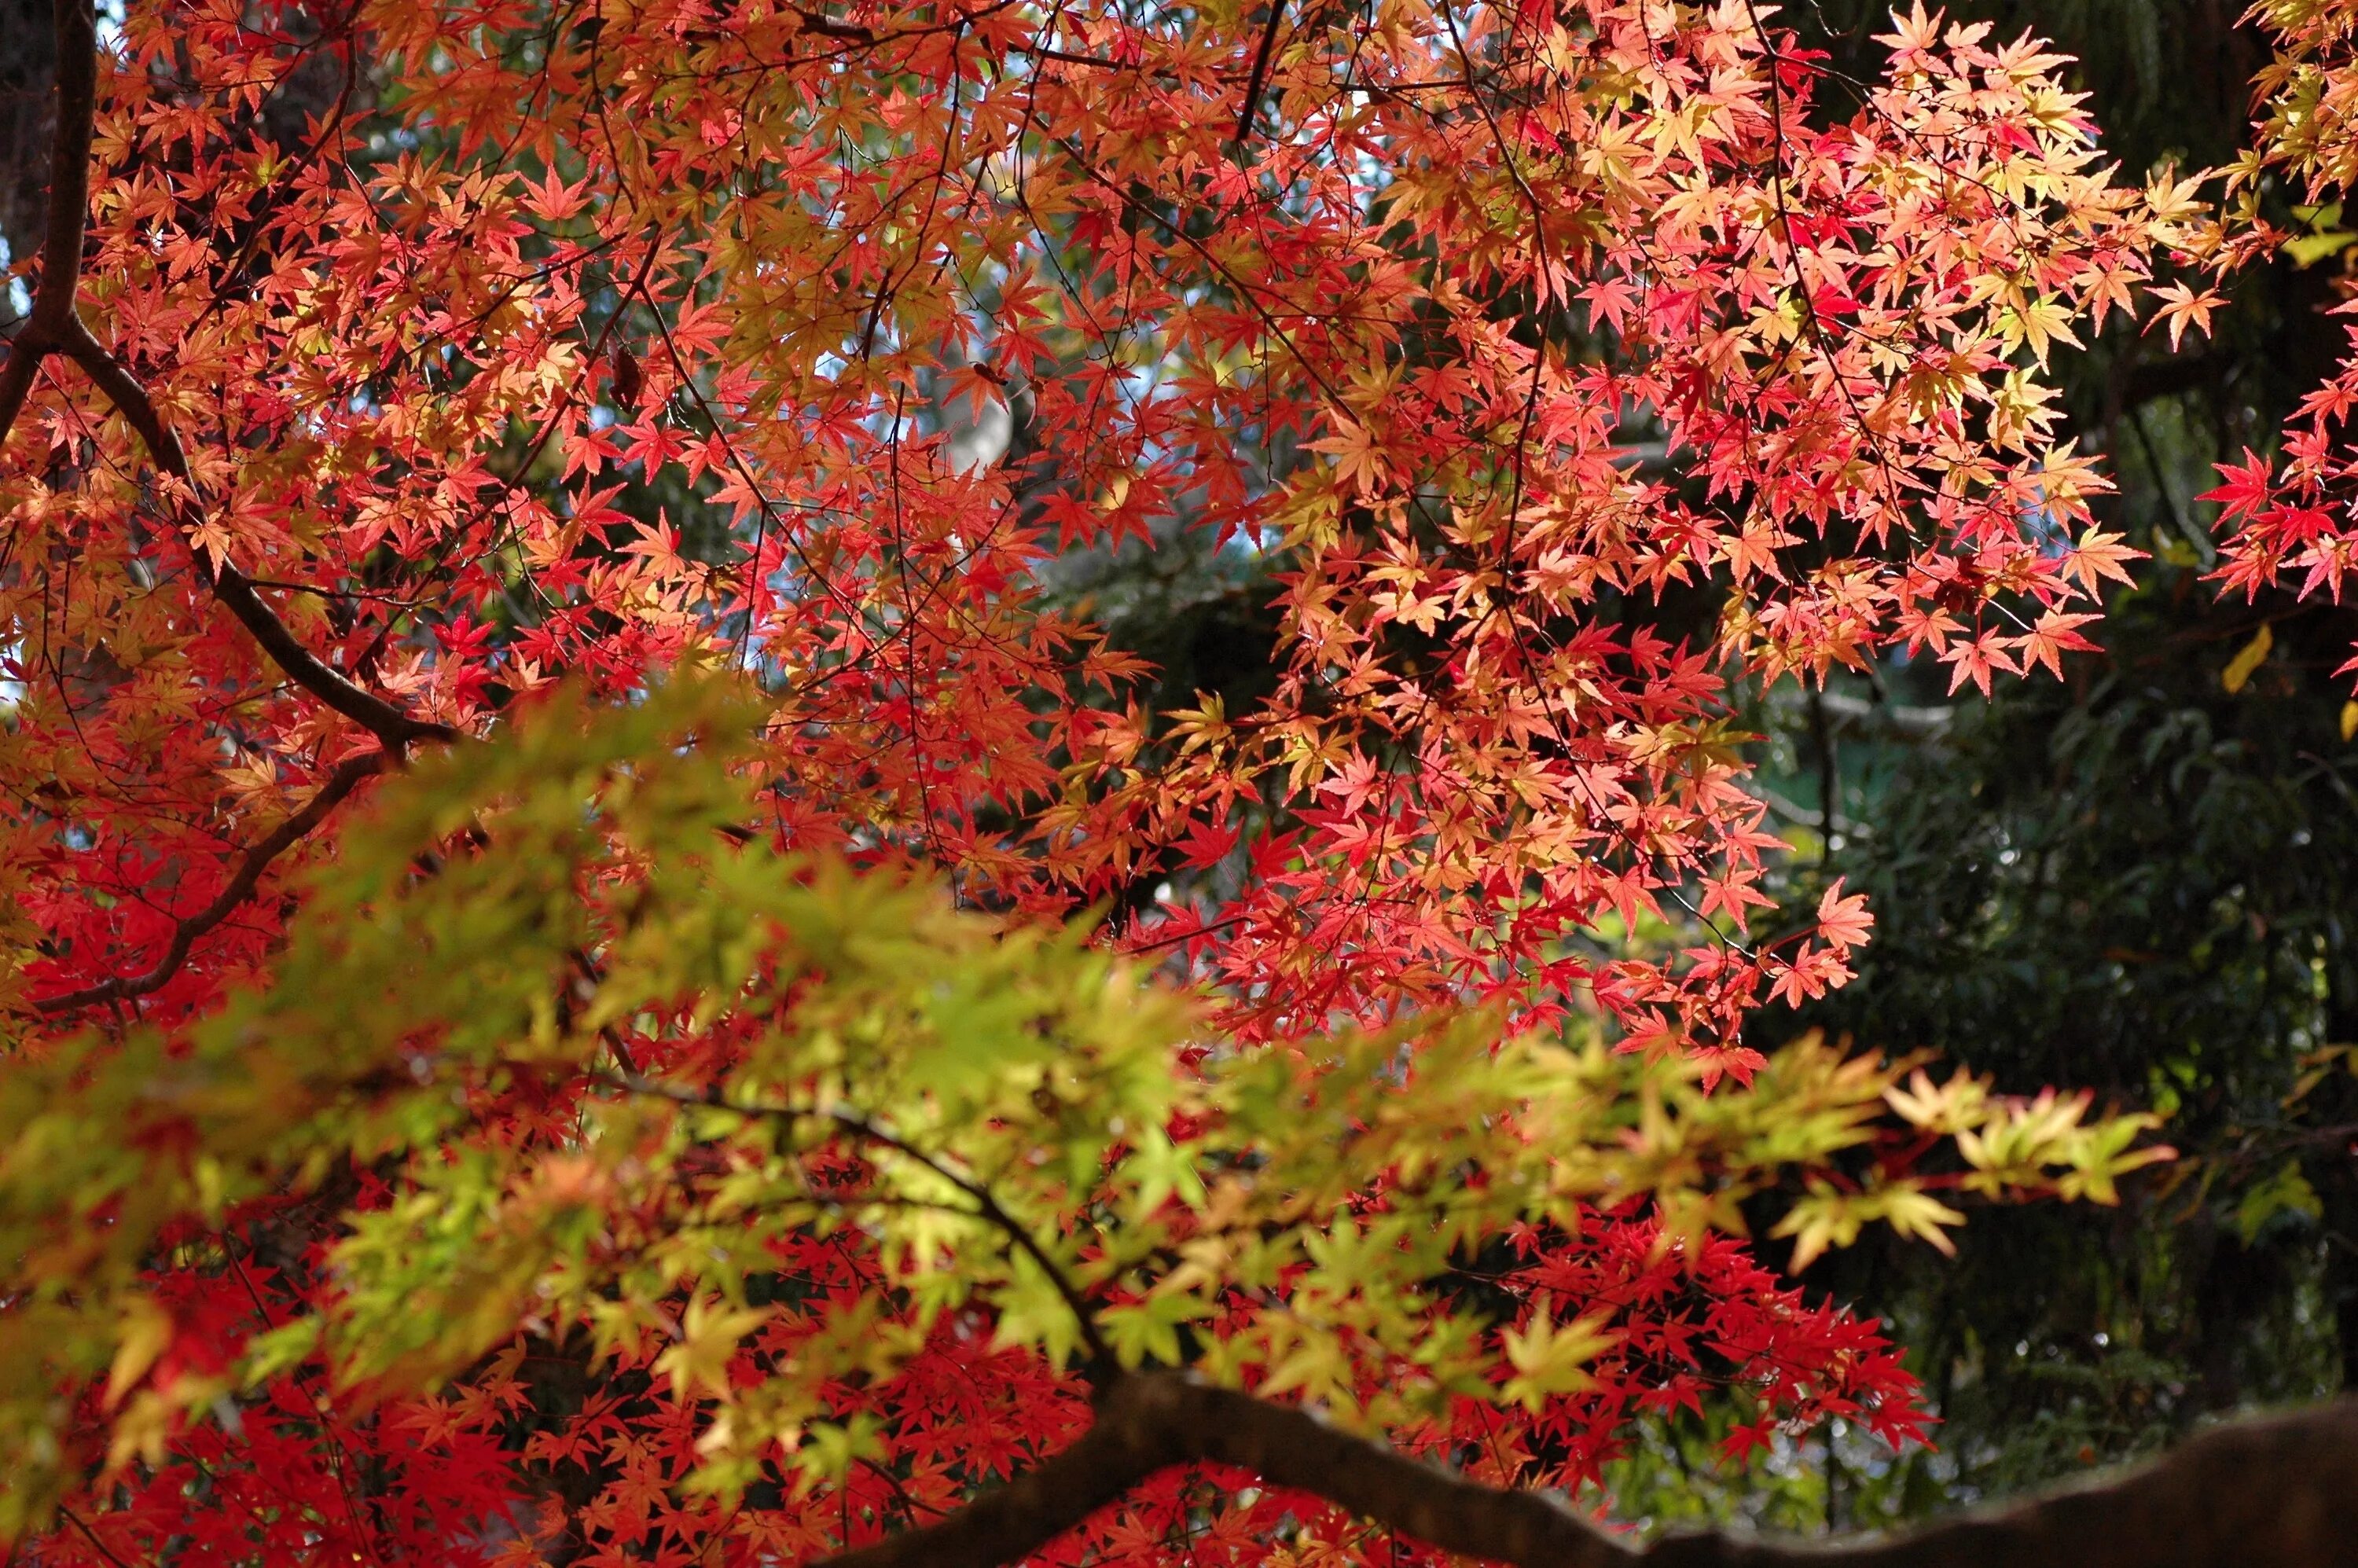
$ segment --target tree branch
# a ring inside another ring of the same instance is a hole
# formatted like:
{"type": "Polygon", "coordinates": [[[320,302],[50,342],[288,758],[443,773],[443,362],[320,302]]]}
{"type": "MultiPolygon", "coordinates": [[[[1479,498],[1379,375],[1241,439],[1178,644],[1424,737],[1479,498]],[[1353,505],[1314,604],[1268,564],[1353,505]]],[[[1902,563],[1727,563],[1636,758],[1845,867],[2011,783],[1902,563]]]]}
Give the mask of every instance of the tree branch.
{"type": "Polygon", "coordinates": [[[1244,90],[1234,142],[1240,153],[1250,139],[1276,42],[1282,27],[1286,0],[1271,0],[1271,6],[1244,90]]]}
{"type": "Polygon", "coordinates": [[[1033,1551],[1166,1466],[1201,1460],[1245,1468],[1275,1486],[1308,1492],[1449,1552],[1531,1568],[2358,1568],[2358,1401],[2349,1400],[2216,1429],[2148,1466],[1892,1536],[1785,1544],[1720,1532],[1672,1537],[1647,1547],[1612,1535],[1543,1494],[1491,1487],[1336,1430],[1308,1412],[1165,1372],[1127,1375],[1107,1389],[1090,1431],[1061,1454],[937,1524],[827,1559],[820,1568],[996,1568],[1033,1551]]]}
{"type": "MultiPolygon", "coordinates": [[[[324,663],[299,641],[262,599],[252,582],[231,562],[213,564],[204,546],[191,538],[189,546],[199,576],[288,678],[330,707],[369,730],[396,756],[416,740],[456,741],[459,733],[447,725],[414,718],[395,705],[366,690],[324,663]]],[[[61,348],[92,379],[140,437],[158,468],[187,488],[180,522],[185,533],[194,533],[194,486],[183,449],[140,382],[92,337],[78,317],[73,317],[61,348]]]]}
{"type": "Polygon", "coordinates": [[[47,221],[40,257],[41,273],[30,316],[10,342],[5,365],[0,368],[0,443],[4,443],[26,398],[41,359],[60,346],[67,324],[75,320],[74,304],[83,239],[95,98],[96,41],[94,9],[88,0],[55,0],[57,115],[52,139],[47,221]]]}
{"type": "Polygon", "coordinates": [[[1102,1387],[1117,1375],[1118,1362],[1084,1296],[1030,1231],[1000,1204],[986,1184],[960,1175],[933,1156],[848,1108],[806,1111],[785,1107],[739,1104],[713,1093],[678,1088],[632,1071],[605,1079],[626,1091],[688,1106],[708,1107],[749,1117],[772,1119],[790,1124],[808,1115],[823,1115],[857,1139],[892,1151],[921,1165],[976,1204],[974,1215],[997,1229],[1044,1274],[1073,1316],[1087,1359],[1082,1369],[1088,1380],[1102,1387]]]}
{"type": "Polygon", "coordinates": [[[234,874],[208,906],[178,922],[166,953],[152,968],[137,976],[117,978],[35,1002],[35,1011],[44,1015],[55,1015],[105,1002],[147,995],[160,989],[183,967],[198,937],[220,925],[252,894],[271,861],[315,830],[327,816],[365,779],[383,772],[387,754],[380,751],[350,759],[334,771],[310,801],[247,850],[234,874]]]}
{"type": "MultiPolygon", "coordinates": [[[[0,367],[0,445],[5,442],[25,401],[40,361],[52,353],[63,353],[80,366],[138,434],[157,466],[186,488],[178,520],[185,533],[194,535],[199,503],[183,449],[137,378],[96,341],[74,305],[81,266],[95,106],[97,45],[92,0],[55,0],[59,101],[51,158],[49,213],[37,298],[24,329],[10,341],[5,367],[0,367]]],[[[396,758],[416,740],[457,740],[450,727],[417,719],[353,683],[311,653],[264,601],[249,579],[228,562],[213,565],[201,543],[189,540],[200,578],[291,681],[373,733],[396,758]]]]}

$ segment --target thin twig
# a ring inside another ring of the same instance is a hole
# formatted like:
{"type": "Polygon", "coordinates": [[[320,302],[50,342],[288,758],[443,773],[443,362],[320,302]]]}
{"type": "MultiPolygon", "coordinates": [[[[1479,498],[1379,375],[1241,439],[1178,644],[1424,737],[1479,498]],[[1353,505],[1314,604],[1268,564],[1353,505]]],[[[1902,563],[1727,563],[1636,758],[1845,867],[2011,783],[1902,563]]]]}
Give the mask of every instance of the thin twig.
{"type": "Polygon", "coordinates": [[[305,806],[246,851],[234,874],[207,907],[178,923],[165,955],[151,968],[137,976],[119,977],[33,1003],[37,1012],[54,1015],[102,1003],[141,997],[161,989],[184,966],[198,938],[222,924],[253,894],[265,871],[278,856],[313,832],[362,781],[384,771],[387,754],[380,750],[354,757],[341,764],[305,806]]]}
{"type": "Polygon", "coordinates": [[[722,1110],[752,1118],[790,1122],[821,1115],[857,1138],[904,1156],[950,1185],[975,1205],[974,1216],[998,1229],[1043,1272],[1072,1314],[1088,1359],[1083,1373],[1098,1382],[1111,1377],[1118,1364],[1086,1299],[1028,1228],[1007,1211],[985,1184],[959,1174],[931,1155],[845,1106],[823,1109],[740,1104],[708,1092],[680,1088],[634,1073],[601,1076],[605,1081],[627,1091],[683,1105],[722,1110]]]}

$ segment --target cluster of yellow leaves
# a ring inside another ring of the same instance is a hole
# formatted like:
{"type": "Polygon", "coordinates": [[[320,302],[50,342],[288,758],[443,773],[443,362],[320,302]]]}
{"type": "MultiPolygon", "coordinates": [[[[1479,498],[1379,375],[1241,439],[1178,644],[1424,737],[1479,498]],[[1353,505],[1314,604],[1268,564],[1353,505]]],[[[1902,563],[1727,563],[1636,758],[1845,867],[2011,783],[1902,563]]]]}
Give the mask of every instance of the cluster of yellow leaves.
{"type": "Polygon", "coordinates": [[[2093,1096],[2045,1090],[2029,1099],[1993,1095],[1987,1081],[1960,1071],[1945,1084],[1937,1084],[1920,1067],[1905,1085],[1884,1087],[1882,1099],[1906,1125],[1950,1141],[1964,1168],[1952,1175],[1877,1178],[1846,1191],[1814,1179],[1772,1232],[1795,1240],[1792,1267],[1801,1270],[1829,1248],[1850,1245],[1866,1225],[1878,1222],[1953,1254],[1947,1229],[1963,1223],[1965,1217],[1935,1195],[1942,1189],[1990,1196],[2018,1191],[2050,1191],[2063,1198],[2115,1203],[2119,1175],[2171,1156],[2167,1146],[2137,1143],[2139,1137],[2159,1125],[2159,1118],[2145,1113],[2090,1119],[2093,1096]]]}

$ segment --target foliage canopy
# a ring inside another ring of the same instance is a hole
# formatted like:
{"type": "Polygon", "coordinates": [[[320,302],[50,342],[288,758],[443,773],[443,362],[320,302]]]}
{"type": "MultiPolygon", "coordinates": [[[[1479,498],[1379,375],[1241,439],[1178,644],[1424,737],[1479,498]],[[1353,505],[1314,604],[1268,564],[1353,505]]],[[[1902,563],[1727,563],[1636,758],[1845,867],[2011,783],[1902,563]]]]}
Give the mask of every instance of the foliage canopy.
{"type": "MultiPolygon", "coordinates": [[[[2111,1199],[2154,1119],[1827,1045],[1747,1044],[1747,1018],[1841,988],[1875,918],[1840,878],[1771,926],[1770,833],[1737,703],[1902,654],[1940,666],[1950,693],[2058,675],[2137,553],[2093,513],[2109,482],[2060,427],[2059,357],[2140,312],[2172,345],[2207,328],[2225,276],[2285,243],[2256,196],[2270,179],[2339,188],[2350,20],[2334,5],[2276,12],[2260,149],[2223,178],[2120,179],[2053,53],[1918,10],[1893,18],[1871,77],[1842,70],[1751,3],[1315,8],[640,3],[134,4],[110,36],[64,0],[48,222],[0,384],[6,490],[8,1065],[0,1077],[0,1526],[57,1560],[804,1561],[925,1525],[1060,1448],[1154,1373],[1320,1411],[1497,1485],[1581,1488],[1647,1416],[1733,1411],[1728,1453],[1842,1415],[1896,1440],[1922,1433],[1913,1381],[1876,1325],[1779,1281],[1741,1236],[1792,1238],[1795,1269],[1875,1225],[1946,1249],[1954,1195],[2111,1199]],[[1090,618],[1090,566],[1150,546],[1271,592],[1276,651],[1247,701],[1171,693],[1090,618]]],[[[1045,1548],[1049,1560],[1399,1561],[1424,1551],[1320,1497],[1170,1464],[1045,1548]]],[[[2314,397],[2286,451],[2225,475],[2227,587],[2338,594],[2348,555],[2345,372],[2314,397]]]]}

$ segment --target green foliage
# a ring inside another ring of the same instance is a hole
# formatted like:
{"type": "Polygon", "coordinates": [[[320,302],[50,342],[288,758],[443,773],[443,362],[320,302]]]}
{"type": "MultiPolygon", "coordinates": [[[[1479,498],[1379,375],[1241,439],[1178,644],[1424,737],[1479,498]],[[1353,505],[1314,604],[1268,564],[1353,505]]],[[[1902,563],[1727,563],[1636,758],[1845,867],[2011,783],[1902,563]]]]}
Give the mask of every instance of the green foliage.
{"type": "MultiPolygon", "coordinates": [[[[2142,1119],[2088,1126],[2071,1105],[2027,1108],[1803,1041],[1779,1054],[1747,1091],[1702,1092],[1693,1067],[1509,1037],[1477,1012],[1295,1050],[1244,1050],[1206,1037],[1194,1003],[1070,932],[962,914],[923,881],[779,855],[733,827],[753,810],[730,766],[752,715],[719,685],[686,685],[597,713],[558,696],[492,743],[458,748],[391,784],[315,884],[272,984],[175,1034],[87,1035],[11,1070],[0,1098],[0,1249],[16,1309],[0,1321],[9,1529],[22,1529],[57,1480],[60,1389],[104,1380],[119,1460],[154,1449],[177,1416],[315,1354],[358,1395],[434,1386],[527,1331],[586,1335],[597,1357],[633,1359],[708,1406],[702,1486],[741,1487],[763,1446],[786,1439],[808,1474],[841,1468],[864,1443],[828,1402],[837,1379],[887,1374],[936,1322],[979,1306],[996,1338],[1064,1362],[1183,1365],[1390,1426],[1457,1395],[1526,1405],[1578,1387],[1598,1331],[1539,1316],[1510,1329],[1498,1378],[1483,1311],[1442,1289],[1454,1261],[1514,1225],[1576,1227],[1586,1205],[1650,1199],[1676,1238],[1741,1225],[1741,1206],[1795,1169],[1826,1172],[1892,1116],[1953,1148],[1964,1184],[1997,1194],[2090,1193],[2153,1155],[2128,1146],[2142,1119]],[[149,1379],[171,1333],[140,1271],[157,1247],[202,1249],[233,1210],[295,1191],[345,1208],[327,1306],[250,1343],[242,1365],[149,1379]],[[774,1249],[790,1237],[844,1233],[875,1250],[877,1291],[801,1309],[790,1355],[738,1356],[781,1325],[774,1249]],[[335,1184],[357,1166],[385,1184],[366,1201],[335,1184]]],[[[1931,1236],[1954,1219],[1904,1170],[1863,1189],[1817,1181],[1786,1223],[1814,1248],[1877,1220],[1931,1236]]]]}

